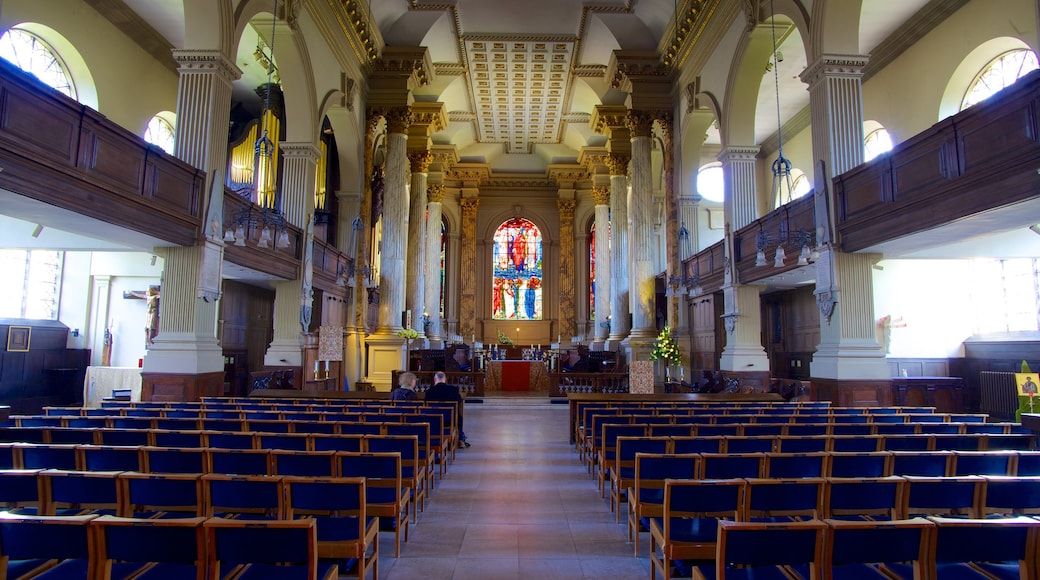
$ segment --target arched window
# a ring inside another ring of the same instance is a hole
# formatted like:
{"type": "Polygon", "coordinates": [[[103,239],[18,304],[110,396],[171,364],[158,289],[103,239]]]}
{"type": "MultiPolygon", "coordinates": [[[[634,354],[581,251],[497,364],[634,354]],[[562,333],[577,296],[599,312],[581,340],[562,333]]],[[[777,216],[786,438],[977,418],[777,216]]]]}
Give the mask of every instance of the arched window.
{"type": "Polygon", "coordinates": [[[72,82],[67,67],[53,48],[38,36],[24,30],[16,28],[11,28],[0,37],[0,56],[21,69],[32,74],[45,84],[74,99],[78,98],[72,82]]]}
{"type": "MultiPolygon", "coordinates": [[[[812,187],[806,175],[800,170],[795,168],[791,170],[790,179],[790,191],[788,191],[787,183],[781,182],[776,192],[776,207],[780,207],[809,193],[812,187]]],[[[775,183],[773,187],[777,187],[775,183]]]]}
{"type": "Polygon", "coordinates": [[[440,278],[439,314],[443,320],[446,312],[445,303],[446,269],[446,253],[448,237],[447,232],[447,227],[443,216],[440,226],[439,274],[440,278]]]}
{"type": "Polygon", "coordinates": [[[170,121],[159,115],[155,115],[149,122],[144,137],[145,141],[161,148],[169,154],[173,154],[174,146],[174,128],[170,121]]]}
{"type": "Polygon", "coordinates": [[[697,193],[706,200],[720,203],[724,201],[724,189],[723,172],[721,164],[711,164],[701,168],[698,173],[697,182],[697,193]]]}
{"type": "Polygon", "coordinates": [[[588,290],[589,304],[588,311],[590,320],[595,320],[595,285],[596,263],[596,246],[595,242],[596,226],[594,220],[589,229],[587,236],[587,241],[589,249],[589,285],[588,290]]]}
{"type": "Polygon", "coordinates": [[[893,146],[891,137],[886,129],[882,128],[878,128],[867,135],[864,140],[864,161],[870,161],[879,155],[887,152],[891,150],[893,146]]]}
{"type": "Polygon", "coordinates": [[[961,110],[965,109],[984,100],[1003,89],[1015,83],[1019,78],[1040,67],[1037,56],[1033,51],[1024,48],[1009,51],[1002,54],[988,63],[969,86],[962,101],[961,110]]]}
{"type": "Polygon", "coordinates": [[[496,320],[542,320],[542,237],[538,228],[528,220],[517,217],[506,221],[496,230],[493,240],[492,318],[496,320]]]}

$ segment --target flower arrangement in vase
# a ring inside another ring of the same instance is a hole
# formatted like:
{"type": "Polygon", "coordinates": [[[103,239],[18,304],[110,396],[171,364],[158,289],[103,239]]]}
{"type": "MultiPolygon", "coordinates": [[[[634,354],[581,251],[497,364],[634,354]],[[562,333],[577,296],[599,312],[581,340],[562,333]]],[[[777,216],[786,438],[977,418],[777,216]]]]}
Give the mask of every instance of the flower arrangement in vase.
{"type": "Polygon", "coordinates": [[[669,326],[665,326],[659,335],[655,339],[650,355],[650,359],[654,361],[662,361],[665,366],[666,378],[669,378],[670,367],[674,365],[682,367],[683,358],[679,346],[675,338],[671,334],[669,326]]]}

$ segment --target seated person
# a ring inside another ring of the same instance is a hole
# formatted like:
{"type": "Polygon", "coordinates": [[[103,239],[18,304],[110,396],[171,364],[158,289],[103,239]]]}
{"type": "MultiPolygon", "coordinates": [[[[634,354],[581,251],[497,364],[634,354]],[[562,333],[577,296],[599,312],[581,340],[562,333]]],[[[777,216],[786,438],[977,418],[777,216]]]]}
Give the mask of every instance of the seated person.
{"type": "Polygon", "coordinates": [[[409,401],[418,399],[415,389],[417,381],[417,376],[411,372],[404,372],[399,377],[399,386],[395,388],[391,391],[390,398],[393,401],[409,401]]]}
{"type": "Polygon", "coordinates": [[[457,386],[448,384],[445,372],[435,372],[433,380],[434,384],[426,391],[424,399],[427,401],[453,401],[458,403],[458,423],[460,446],[466,448],[470,447],[465,433],[463,427],[463,399],[457,386]]]}
{"type": "Polygon", "coordinates": [[[459,371],[465,372],[469,372],[472,370],[469,358],[469,353],[468,349],[457,349],[454,351],[453,360],[457,363],[459,371]]]}

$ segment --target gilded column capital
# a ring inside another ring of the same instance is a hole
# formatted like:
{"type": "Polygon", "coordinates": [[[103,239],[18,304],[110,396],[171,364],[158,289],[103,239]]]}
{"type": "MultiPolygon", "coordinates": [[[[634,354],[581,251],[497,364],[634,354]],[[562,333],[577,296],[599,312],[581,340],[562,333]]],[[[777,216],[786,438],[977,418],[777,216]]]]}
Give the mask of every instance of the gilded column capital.
{"type": "Polygon", "coordinates": [[[574,210],[576,206],[576,200],[570,199],[558,199],[557,202],[558,207],[561,218],[565,220],[573,219],[574,214],[574,210]]]}
{"type": "Polygon", "coordinates": [[[591,193],[596,205],[609,205],[610,201],[610,188],[605,186],[597,186],[593,188],[591,193]]]}
{"type": "Polygon", "coordinates": [[[665,146],[670,146],[674,125],[673,115],[670,112],[657,116],[657,122],[660,128],[665,146]]]}
{"type": "Polygon", "coordinates": [[[442,184],[433,184],[428,186],[427,193],[427,203],[442,203],[445,192],[445,186],[442,184]]]}
{"type": "Polygon", "coordinates": [[[384,111],[379,108],[368,108],[366,111],[366,117],[365,121],[366,125],[366,133],[370,133],[374,134],[377,128],[379,123],[384,117],[384,111]]]}
{"type": "Polygon", "coordinates": [[[655,119],[655,115],[650,112],[644,111],[639,111],[631,110],[626,117],[626,124],[631,133],[632,138],[643,137],[650,137],[652,134],[652,129],[655,119]]]}
{"type": "Polygon", "coordinates": [[[470,219],[475,217],[480,202],[479,198],[461,198],[460,203],[464,219],[470,219]]]}
{"type": "Polygon", "coordinates": [[[613,153],[608,156],[606,163],[610,171],[610,176],[627,176],[628,172],[628,166],[631,159],[629,155],[615,154],[613,153]]]}
{"type": "Polygon", "coordinates": [[[387,133],[392,134],[397,133],[402,134],[406,134],[408,128],[412,122],[412,115],[409,107],[395,107],[386,111],[385,115],[387,123],[387,133]]]}
{"type": "Polygon", "coordinates": [[[413,173],[427,173],[430,165],[433,160],[433,156],[431,152],[427,150],[412,150],[414,151],[409,151],[407,155],[410,162],[410,168],[413,173]]]}

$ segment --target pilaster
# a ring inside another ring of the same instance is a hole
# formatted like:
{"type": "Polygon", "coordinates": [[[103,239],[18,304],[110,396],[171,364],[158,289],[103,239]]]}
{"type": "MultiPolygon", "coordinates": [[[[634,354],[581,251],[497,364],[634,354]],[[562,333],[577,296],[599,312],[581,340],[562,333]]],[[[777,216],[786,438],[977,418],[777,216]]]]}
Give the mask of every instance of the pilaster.
{"type": "Polygon", "coordinates": [[[283,165],[281,175],[281,210],[288,222],[306,231],[308,220],[313,220],[316,171],[317,162],[321,154],[320,148],[310,143],[283,143],[278,144],[282,154],[283,165]]]}
{"type": "Polygon", "coordinates": [[[560,325],[559,334],[573,337],[576,333],[576,312],[574,262],[574,211],[576,204],[575,199],[557,199],[560,224],[560,246],[559,309],[560,325]]]}
{"type": "Polygon", "coordinates": [[[756,164],[759,148],[755,146],[729,146],[722,151],[718,158],[722,165],[724,174],[725,192],[724,212],[726,221],[732,231],[736,231],[751,223],[760,217],[757,191],[756,164]]]}
{"type": "Polygon", "coordinates": [[[476,335],[476,222],[479,205],[479,198],[473,197],[463,197],[460,201],[462,218],[461,222],[460,291],[459,332],[463,337],[476,335]]]}
{"type": "Polygon", "coordinates": [[[273,283],[275,294],[273,314],[273,339],[269,346],[264,358],[264,366],[286,366],[303,367],[303,343],[300,320],[300,281],[293,280],[273,283]]]}

